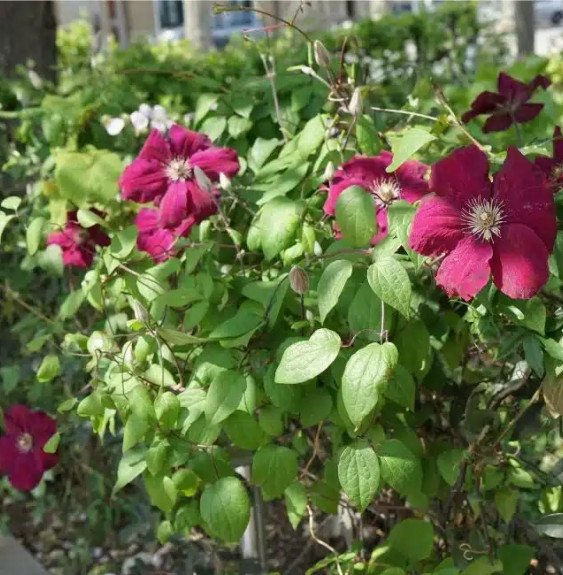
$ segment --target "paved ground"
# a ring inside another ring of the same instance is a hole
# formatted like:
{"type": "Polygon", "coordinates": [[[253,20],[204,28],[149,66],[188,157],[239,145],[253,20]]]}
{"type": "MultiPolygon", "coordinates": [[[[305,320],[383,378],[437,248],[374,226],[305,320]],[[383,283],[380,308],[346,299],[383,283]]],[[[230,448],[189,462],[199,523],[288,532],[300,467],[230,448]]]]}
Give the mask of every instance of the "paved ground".
{"type": "Polygon", "coordinates": [[[563,25],[559,25],[558,27],[545,28],[537,30],[535,42],[536,46],[536,53],[540,55],[549,55],[558,53],[563,54],[563,25]]]}

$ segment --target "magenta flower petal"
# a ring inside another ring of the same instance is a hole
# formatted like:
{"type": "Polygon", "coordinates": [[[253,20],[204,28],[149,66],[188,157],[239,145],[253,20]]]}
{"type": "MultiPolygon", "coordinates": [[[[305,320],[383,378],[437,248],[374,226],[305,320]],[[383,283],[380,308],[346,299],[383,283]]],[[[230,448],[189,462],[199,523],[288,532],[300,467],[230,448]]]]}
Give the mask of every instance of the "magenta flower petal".
{"type": "Polygon", "coordinates": [[[490,276],[490,262],[493,251],[490,244],[482,242],[471,236],[465,236],[443,261],[436,276],[436,282],[447,293],[449,297],[458,296],[465,300],[471,300],[487,283],[490,276]]]}
{"type": "Polygon", "coordinates": [[[388,235],[388,214],[386,208],[379,208],[376,213],[376,219],[378,227],[377,234],[371,238],[371,245],[375,245],[382,240],[388,235]]]}
{"type": "Polygon", "coordinates": [[[189,211],[197,223],[198,223],[218,212],[218,199],[215,198],[216,190],[209,192],[203,189],[195,182],[188,182],[188,187],[190,206],[189,211]]]}
{"type": "Polygon", "coordinates": [[[502,292],[514,299],[525,299],[533,297],[547,281],[549,275],[548,266],[549,253],[544,243],[532,229],[525,225],[518,223],[514,223],[503,226],[501,237],[496,239],[494,243],[494,253],[491,265],[494,283],[502,292]]]}
{"type": "Polygon", "coordinates": [[[512,124],[513,120],[509,113],[504,112],[496,113],[487,118],[483,127],[483,133],[489,133],[507,130],[512,124]]]}
{"type": "Polygon", "coordinates": [[[186,128],[177,124],[173,124],[169,130],[170,147],[172,155],[175,157],[189,158],[198,151],[207,149],[212,146],[212,142],[207,135],[189,130],[186,128]]]}
{"type": "Polygon", "coordinates": [[[164,168],[164,164],[151,160],[147,160],[138,158],[129,164],[125,169],[120,178],[119,184],[121,190],[121,194],[124,199],[134,201],[140,203],[147,203],[161,197],[166,191],[168,183],[164,168]]]}
{"type": "Polygon", "coordinates": [[[9,480],[13,487],[21,491],[26,492],[35,488],[41,481],[44,471],[41,461],[32,455],[27,455],[18,453],[13,463],[12,468],[8,475],[9,480]]]}
{"type": "Polygon", "coordinates": [[[159,164],[165,164],[170,158],[170,148],[166,140],[159,130],[153,129],[147,138],[137,158],[150,162],[156,162],[159,164]]]}
{"type": "Polygon", "coordinates": [[[428,184],[425,178],[428,169],[427,165],[416,160],[409,160],[405,162],[394,172],[401,188],[401,198],[411,203],[413,203],[419,200],[428,193],[428,184]]]}
{"type": "Polygon", "coordinates": [[[509,147],[506,160],[502,167],[494,176],[494,197],[501,202],[504,213],[504,219],[506,223],[520,223],[529,227],[542,239],[548,252],[553,248],[556,234],[556,222],[554,201],[553,196],[544,178],[538,175],[532,163],[528,160],[514,147],[509,147]]]}
{"type": "Polygon", "coordinates": [[[542,103],[524,103],[517,108],[514,113],[514,118],[515,122],[520,123],[524,123],[532,120],[540,113],[544,106],[542,103]]]}
{"type": "Polygon", "coordinates": [[[160,226],[167,228],[175,228],[181,221],[187,217],[188,211],[188,182],[182,181],[170,183],[166,193],[163,197],[160,204],[160,218],[159,222],[160,226]]]}
{"type": "Polygon", "coordinates": [[[463,223],[460,216],[460,211],[441,197],[430,197],[422,202],[414,217],[409,238],[409,244],[412,249],[421,254],[431,256],[450,252],[463,238],[463,223]]]}
{"type": "Polygon", "coordinates": [[[554,130],[553,139],[553,153],[554,159],[558,160],[561,163],[563,163],[563,137],[561,128],[557,125],[554,130]]]}
{"type": "Polygon", "coordinates": [[[473,145],[456,150],[433,165],[430,180],[430,190],[459,207],[463,208],[470,199],[477,198],[488,199],[491,193],[491,185],[488,174],[488,160],[486,154],[473,145]]]}
{"type": "Polygon", "coordinates": [[[222,173],[230,179],[237,174],[240,167],[237,155],[235,150],[227,148],[210,148],[195,152],[190,158],[191,164],[200,168],[213,183],[219,181],[219,174],[222,173]]]}

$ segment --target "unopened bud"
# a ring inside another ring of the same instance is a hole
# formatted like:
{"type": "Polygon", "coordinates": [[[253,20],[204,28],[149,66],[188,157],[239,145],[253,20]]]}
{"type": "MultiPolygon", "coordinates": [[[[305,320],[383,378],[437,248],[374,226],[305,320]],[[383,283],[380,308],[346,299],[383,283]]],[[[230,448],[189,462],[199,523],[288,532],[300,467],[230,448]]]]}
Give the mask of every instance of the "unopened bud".
{"type": "Polygon", "coordinates": [[[307,273],[301,267],[297,266],[293,266],[289,273],[289,280],[291,289],[297,294],[302,295],[306,293],[309,289],[309,279],[307,273]]]}
{"type": "Polygon", "coordinates": [[[220,172],[219,175],[219,181],[220,187],[226,191],[229,191],[231,187],[231,181],[224,173],[220,172]]]}
{"type": "Polygon", "coordinates": [[[315,60],[318,66],[326,68],[330,66],[330,55],[323,43],[318,40],[315,40],[313,45],[314,55],[315,60]]]}
{"type": "Polygon", "coordinates": [[[145,307],[140,303],[136,300],[132,300],[131,305],[135,319],[140,322],[145,323],[148,321],[149,317],[148,313],[145,307]]]}
{"type": "Polygon", "coordinates": [[[313,76],[315,75],[315,73],[313,69],[311,67],[303,65],[302,67],[301,65],[301,72],[306,75],[313,76]]]}
{"type": "Polygon", "coordinates": [[[314,255],[318,257],[322,255],[323,253],[322,247],[320,245],[318,241],[315,241],[313,247],[313,251],[314,255]]]}
{"type": "Polygon", "coordinates": [[[359,86],[354,91],[350,100],[348,108],[349,112],[353,115],[357,117],[361,115],[363,108],[363,100],[359,86]]]}
{"type": "Polygon", "coordinates": [[[198,185],[204,190],[210,194],[213,186],[211,181],[202,169],[197,166],[193,167],[194,175],[198,185]]]}
{"type": "Polygon", "coordinates": [[[326,166],[323,175],[323,181],[330,181],[332,178],[335,172],[335,168],[333,163],[331,162],[333,161],[329,161],[326,166]]]}

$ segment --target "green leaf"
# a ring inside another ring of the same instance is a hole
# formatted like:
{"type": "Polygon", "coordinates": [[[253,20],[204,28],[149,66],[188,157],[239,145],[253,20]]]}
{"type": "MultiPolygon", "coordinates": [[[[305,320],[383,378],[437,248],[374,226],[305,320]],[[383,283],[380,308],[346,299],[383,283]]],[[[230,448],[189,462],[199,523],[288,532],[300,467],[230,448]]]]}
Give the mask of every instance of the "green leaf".
{"type": "Polygon", "coordinates": [[[7,225],[11,220],[15,218],[15,216],[13,215],[9,216],[4,213],[5,212],[0,212],[0,241],[1,241],[3,233],[7,225]]]}
{"type": "Polygon", "coordinates": [[[338,466],[338,476],[343,489],[352,502],[362,511],[366,508],[372,500],[379,486],[380,478],[379,462],[373,448],[364,440],[359,440],[344,448],[340,455],[338,466]]]}
{"type": "Polygon", "coordinates": [[[547,354],[553,358],[559,361],[563,361],[563,346],[556,341],[552,339],[547,338],[542,340],[543,345],[547,354]]]}
{"type": "Polygon", "coordinates": [[[293,384],[305,382],[315,377],[327,369],[337,357],[341,346],[341,340],[338,334],[328,329],[322,328],[314,332],[308,341],[299,342],[289,346],[284,352],[275,374],[275,382],[282,384],[293,384]]]}
{"type": "Polygon", "coordinates": [[[136,445],[140,443],[149,429],[149,420],[136,414],[131,414],[125,423],[123,437],[122,450],[124,453],[128,451],[136,445]]]}
{"type": "Polygon", "coordinates": [[[294,530],[296,529],[302,518],[306,510],[307,500],[307,496],[305,488],[300,482],[295,481],[287,487],[284,493],[286,508],[289,520],[294,530]]]}
{"type": "Polygon", "coordinates": [[[152,445],[148,450],[146,456],[147,465],[149,472],[153,475],[163,474],[166,470],[169,464],[169,460],[171,453],[170,445],[164,440],[162,440],[157,443],[152,445]]]}
{"type": "Polygon", "coordinates": [[[351,262],[347,260],[337,260],[330,263],[324,270],[320,278],[317,289],[320,320],[322,325],[328,314],[337,303],[340,296],[348,280],[352,274],[353,266],[351,262]]]}
{"type": "Polygon", "coordinates": [[[259,223],[262,250],[267,260],[271,260],[275,257],[283,250],[289,247],[293,242],[296,236],[299,226],[301,209],[297,203],[285,197],[276,197],[265,204],[260,212],[259,223]]]}
{"type": "Polygon", "coordinates": [[[410,314],[411,286],[409,276],[403,267],[397,260],[390,256],[383,256],[368,268],[367,276],[369,285],[377,296],[384,302],[397,310],[403,315],[408,318],[410,314]]]}
{"type": "Polygon", "coordinates": [[[390,142],[393,154],[393,161],[386,169],[386,173],[392,173],[406,161],[410,159],[416,152],[430,142],[436,139],[434,135],[422,128],[418,127],[410,127],[397,134],[390,133],[386,135],[390,142]]]}
{"type": "Polygon", "coordinates": [[[563,539],[563,513],[553,513],[545,516],[535,523],[536,530],[541,534],[552,538],[563,539]]]}
{"type": "Polygon", "coordinates": [[[321,145],[325,138],[325,134],[326,130],[322,115],[317,115],[307,122],[301,132],[298,136],[297,149],[302,158],[305,159],[316,150],[321,145]]]}
{"type": "Polygon", "coordinates": [[[519,493],[515,490],[506,487],[496,491],[495,496],[495,503],[500,516],[506,523],[510,522],[516,511],[518,502],[519,493]]]}
{"type": "Polygon", "coordinates": [[[0,204],[0,207],[10,211],[16,211],[22,202],[22,198],[18,196],[9,196],[4,198],[0,204]]]}
{"type": "Polygon", "coordinates": [[[45,453],[52,454],[56,453],[60,443],[61,435],[58,431],[52,435],[44,445],[43,450],[45,453]]]}
{"type": "Polygon", "coordinates": [[[243,535],[250,517],[250,502],[245,488],[241,481],[234,477],[225,477],[206,487],[200,499],[200,512],[207,531],[213,536],[231,543],[237,542],[243,535]]]}
{"type": "Polygon", "coordinates": [[[231,116],[228,120],[228,130],[229,134],[232,138],[236,139],[243,135],[251,129],[253,124],[249,119],[238,116],[231,116]]]}
{"type": "Polygon", "coordinates": [[[142,446],[139,446],[126,452],[121,459],[118,466],[117,479],[112,492],[112,496],[132,481],[145,470],[147,466],[146,459],[146,447],[142,446]]]}
{"type": "Polygon", "coordinates": [[[544,358],[541,344],[537,337],[531,334],[524,337],[523,342],[523,347],[526,361],[540,379],[544,374],[544,358]]]}
{"type": "Polygon", "coordinates": [[[190,335],[173,329],[167,328],[158,328],[158,334],[168,343],[172,345],[178,345],[178,346],[199,344],[208,341],[206,338],[201,338],[190,335]]]}
{"type": "Polygon", "coordinates": [[[363,420],[376,406],[384,385],[391,379],[398,357],[397,350],[393,344],[389,343],[380,344],[372,343],[353,354],[346,364],[342,378],[342,397],[345,409],[353,424],[359,426],[363,420]]]}
{"type": "Polygon", "coordinates": [[[226,419],[223,424],[224,429],[229,439],[235,446],[248,450],[256,450],[264,441],[265,435],[255,418],[247,412],[237,410],[226,419]]]}
{"type": "Polygon", "coordinates": [[[50,381],[59,375],[61,371],[60,366],[60,362],[58,356],[51,354],[43,358],[42,362],[37,372],[37,380],[42,383],[48,382],[50,381]]]}
{"type": "Polygon", "coordinates": [[[384,394],[387,398],[404,407],[413,411],[414,409],[416,389],[414,380],[408,371],[402,365],[396,365],[394,373],[392,378],[388,385],[384,386],[384,394]]]}
{"type": "Polygon", "coordinates": [[[206,118],[201,127],[201,131],[207,135],[213,142],[219,139],[227,126],[227,118],[220,116],[206,118]]]}
{"type": "Polygon", "coordinates": [[[120,259],[127,258],[135,247],[138,233],[137,227],[135,225],[131,225],[115,234],[112,239],[112,243],[110,245],[110,252],[115,258],[120,259]]]}
{"type": "Polygon", "coordinates": [[[272,153],[276,147],[280,145],[281,141],[277,139],[269,139],[267,140],[259,137],[255,140],[249,153],[248,160],[250,168],[255,172],[259,170],[272,153]]]}
{"type": "Polygon", "coordinates": [[[154,476],[150,474],[146,474],[144,477],[144,482],[145,488],[149,496],[151,504],[157,507],[165,513],[170,513],[174,506],[176,499],[176,493],[172,492],[164,488],[164,480],[170,478],[159,475],[154,476]]]}
{"type": "Polygon", "coordinates": [[[74,316],[82,304],[85,298],[84,292],[81,290],[77,290],[72,292],[66,297],[59,310],[59,319],[64,320],[74,316]]]}
{"type": "Polygon", "coordinates": [[[210,425],[217,425],[229,417],[238,407],[246,389],[246,381],[243,375],[235,371],[227,370],[219,373],[213,380],[208,391],[205,406],[205,416],[210,425]]]}
{"type": "Polygon", "coordinates": [[[265,499],[271,499],[282,495],[287,487],[295,480],[298,468],[296,452],[286,447],[272,445],[268,445],[259,449],[254,455],[252,467],[252,477],[253,483],[262,487],[265,499]]]}
{"type": "MultiPolygon", "coordinates": [[[[374,293],[366,281],[360,286],[349,307],[348,312],[348,322],[351,330],[355,333],[363,332],[361,335],[369,339],[379,341],[381,325],[381,314],[382,302],[374,293]]],[[[390,328],[391,314],[387,314],[384,324],[384,328],[390,328]]]]}
{"type": "Polygon", "coordinates": [[[342,234],[343,239],[353,246],[359,248],[368,246],[372,237],[377,233],[376,210],[374,200],[366,190],[358,186],[351,186],[343,191],[338,198],[336,204],[335,213],[336,221],[342,234]]]}
{"type": "Polygon", "coordinates": [[[441,475],[448,485],[453,486],[455,483],[459,474],[459,468],[465,454],[465,450],[453,448],[440,453],[437,459],[437,466],[441,475]]]}
{"type": "Polygon", "coordinates": [[[173,535],[173,528],[171,522],[168,520],[164,520],[159,523],[156,533],[157,538],[160,544],[163,545],[168,542],[173,535]]]}
{"type": "Polygon", "coordinates": [[[461,575],[491,575],[495,573],[501,573],[503,570],[503,566],[501,561],[497,560],[493,561],[487,556],[485,557],[481,557],[472,563],[463,571],[461,575]]]}
{"type": "Polygon", "coordinates": [[[377,450],[380,459],[381,473],[382,477],[390,486],[401,494],[407,496],[412,493],[417,493],[421,490],[422,470],[420,462],[402,442],[396,439],[388,439],[383,442],[377,450]]]}
{"type": "MultiPolygon", "coordinates": [[[[319,387],[306,392],[303,396],[301,402],[302,409],[300,415],[300,419],[303,427],[309,427],[318,423],[329,416],[333,407],[333,403],[331,395],[325,388],[319,387]]],[[[286,389],[302,389],[298,387],[284,386],[280,386],[286,389]]]]}
{"type": "Polygon", "coordinates": [[[118,192],[118,180],[123,168],[122,163],[118,155],[107,150],[91,149],[85,152],[60,152],[56,157],[55,179],[61,195],[79,207],[85,207],[94,202],[106,203],[114,199],[118,192]]]}
{"type": "Polygon", "coordinates": [[[549,360],[546,364],[547,372],[542,382],[542,391],[544,400],[549,410],[553,417],[563,416],[563,376],[559,374],[552,364],[554,360],[549,360]]]}
{"type": "Polygon", "coordinates": [[[77,219],[79,224],[84,228],[89,228],[95,225],[105,226],[106,224],[104,220],[101,217],[91,210],[87,209],[79,209],[77,212],[77,219]]]}
{"type": "Polygon", "coordinates": [[[426,521],[419,519],[404,519],[395,525],[389,534],[387,542],[391,549],[406,557],[411,565],[428,557],[432,554],[434,532],[432,524],[426,521]]]}
{"type": "Polygon", "coordinates": [[[167,391],[156,398],[154,405],[156,417],[161,427],[165,430],[173,429],[176,425],[180,411],[180,403],[176,395],[167,391]]]}
{"type": "Polygon", "coordinates": [[[26,233],[26,242],[28,253],[33,256],[37,251],[41,241],[43,230],[46,224],[45,218],[41,217],[37,217],[32,220],[27,228],[26,233]]]}
{"type": "Polygon", "coordinates": [[[535,554],[535,549],[527,545],[513,544],[507,544],[499,548],[498,555],[502,562],[503,568],[503,575],[526,575],[529,571],[531,561],[535,554]]]}

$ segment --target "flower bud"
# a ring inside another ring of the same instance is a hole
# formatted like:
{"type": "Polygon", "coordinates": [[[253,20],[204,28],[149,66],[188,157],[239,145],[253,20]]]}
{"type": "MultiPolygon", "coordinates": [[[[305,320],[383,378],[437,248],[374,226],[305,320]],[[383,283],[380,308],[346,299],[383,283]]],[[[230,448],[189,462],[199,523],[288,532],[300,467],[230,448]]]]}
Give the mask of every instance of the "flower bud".
{"type": "Polygon", "coordinates": [[[209,193],[212,191],[213,186],[211,181],[202,169],[197,166],[195,166],[193,170],[194,171],[194,175],[198,185],[204,190],[209,193]]]}
{"type": "Polygon", "coordinates": [[[231,181],[223,172],[219,172],[219,182],[220,186],[223,190],[228,191],[231,189],[231,181]]]}
{"type": "Polygon", "coordinates": [[[323,253],[322,247],[320,245],[318,241],[316,241],[314,242],[313,251],[314,255],[318,257],[322,255],[323,253]]]}
{"type": "Polygon", "coordinates": [[[301,67],[301,72],[306,75],[311,76],[315,76],[315,72],[314,71],[311,67],[303,65],[301,67]]]}
{"type": "Polygon", "coordinates": [[[307,274],[301,267],[297,266],[293,266],[289,273],[289,280],[291,289],[296,293],[300,295],[304,294],[308,291],[309,287],[309,279],[307,274]]]}
{"type": "Polygon", "coordinates": [[[330,181],[332,178],[335,172],[335,168],[333,163],[331,162],[333,161],[329,161],[326,166],[324,172],[323,177],[323,181],[330,181]]]}
{"type": "Polygon", "coordinates": [[[315,40],[313,45],[314,55],[315,60],[318,66],[326,68],[330,66],[330,55],[323,43],[318,40],[315,40]]]}
{"type": "Polygon", "coordinates": [[[353,93],[349,103],[348,109],[351,114],[357,117],[361,115],[363,108],[363,100],[361,92],[359,87],[356,87],[353,93]]]}
{"type": "Polygon", "coordinates": [[[130,303],[132,308],[135,319],[143,323],[147,322],[149,318],[148,312],[144,306],[136,300],[132,299],[130,303]]]}

